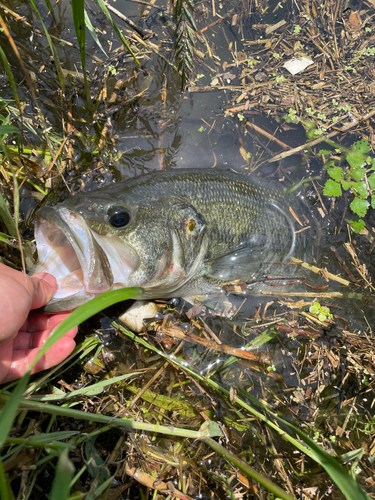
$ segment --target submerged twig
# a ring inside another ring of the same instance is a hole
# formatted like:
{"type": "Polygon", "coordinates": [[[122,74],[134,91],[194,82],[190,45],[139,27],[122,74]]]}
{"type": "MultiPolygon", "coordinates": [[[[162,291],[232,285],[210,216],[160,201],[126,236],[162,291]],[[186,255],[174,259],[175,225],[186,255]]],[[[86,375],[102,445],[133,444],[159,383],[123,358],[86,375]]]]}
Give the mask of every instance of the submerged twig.
{"type": "Polygon", "coordinates": [[[154,36],[156,34],[155,33],[149,30],[145,30],[136,25],[134,22],[107,2],[104,2],[104,3],[108,9],[123,21],[130,27],[134,30],[145,40],[154,36]]]}
{"type": "Polygon", "coordinates": [[[274,162],[290,156],[305,150],[305,149],[309,149],[313,146],[323,142],[341,133],[344,133],[356,126],[360,122],[365,121],[369,119],[375,115],[375,109],[369,113],[357,119],[345,127],[340,130],[335,130],[327,134],[323,135],[317,139],[306,143],[293,149],[277,154],[267,161],[274,162]]]}

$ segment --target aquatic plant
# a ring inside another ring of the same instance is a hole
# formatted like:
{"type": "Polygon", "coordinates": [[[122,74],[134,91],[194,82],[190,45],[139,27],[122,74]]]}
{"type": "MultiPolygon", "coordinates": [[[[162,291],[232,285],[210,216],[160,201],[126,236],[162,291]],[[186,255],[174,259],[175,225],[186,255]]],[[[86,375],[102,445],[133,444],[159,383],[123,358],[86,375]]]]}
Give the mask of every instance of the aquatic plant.
{"type": "MultiPolygon", "coordinates": [[[[349,222],[354,232],[359,233],[365,226],[364,218],[370,206],[375,209],[375,158],[370,157],[367,153],[371,150],[367,140],[361,140],[354,143],[351,148],[342,150],[342,154],[349,165],[345,167],[337,166],[337,159],[330,160],[326,165],[327,172],[330,177],[325,183],[323,192],[326,196],[337,197],[342,197],[343,191],[349,191],[354,196],[350,204],[350,208],[358,218],[349,222]]],[[[321,150],[318,154],[330,154],[330,151],[321,150]]]]}
{"type": "Polygon", "coordinates": [[[173,18],[175,25],[175,52],[177,63],[177,68],[181,73],[183,87],[190,74],[194,68],[194,59],[195,37],[194,33],[197,29],[193,15],[195,9],[193,3],[189,0],[175,0],[173,4],[173,18]]]}

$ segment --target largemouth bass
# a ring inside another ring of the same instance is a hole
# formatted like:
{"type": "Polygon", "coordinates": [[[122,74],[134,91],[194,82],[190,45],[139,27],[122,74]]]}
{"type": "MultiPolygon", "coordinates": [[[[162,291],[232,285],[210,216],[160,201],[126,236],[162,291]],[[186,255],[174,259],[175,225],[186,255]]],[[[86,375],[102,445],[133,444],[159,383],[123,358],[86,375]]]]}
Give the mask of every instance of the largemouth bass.
{"type": "Polygon", "coordinates": [[[287,259],[293,251],[295,240],[293,224],[289,215],[283,193],[258,185],[245,176],[221,170],[180,170],[155,172],[87,193],[76,195],[58,205],[42,208],[37,215],[35,233],[39,260],[33,272],[49,272],[57,278],[59,289],[47,307],[49,311],[71,310],[101,293],[123,287],[139,286],[145,290],[142,298],[158,298],[183,297],[211,292],[226,282],[239,279],[245,282],[250,282],[266,272],[268,263],[287,259]]]}

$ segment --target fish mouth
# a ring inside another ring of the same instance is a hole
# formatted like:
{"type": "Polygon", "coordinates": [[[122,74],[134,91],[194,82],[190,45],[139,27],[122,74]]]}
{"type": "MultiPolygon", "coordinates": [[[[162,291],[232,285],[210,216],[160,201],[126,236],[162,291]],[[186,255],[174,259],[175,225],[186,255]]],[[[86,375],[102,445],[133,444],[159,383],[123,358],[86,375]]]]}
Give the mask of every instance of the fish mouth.
{"type": "Polygon", "coordinates": [[[136,256],[130,250],[128,259],[124,258],[126,251],[120,241],[112,242],[112,255],[108,255],[108,249],[103,248],[103,239],[91,229],[80,214],[64,207],[45,207],[39,213],[36,219],[35,238],[38,251],[38,262],[31,271],[31,274],[46,272],[51,274],[57,279],[58,289],[52,300],[43,308],[47,312],[54,312],[69,311],[90,300],[96,296],[112,289],[125,287],[134,268],[137,264],[136,256]],[[119,267],[117,263],[120,250],[122,267],[119,276],[119,267]]]}

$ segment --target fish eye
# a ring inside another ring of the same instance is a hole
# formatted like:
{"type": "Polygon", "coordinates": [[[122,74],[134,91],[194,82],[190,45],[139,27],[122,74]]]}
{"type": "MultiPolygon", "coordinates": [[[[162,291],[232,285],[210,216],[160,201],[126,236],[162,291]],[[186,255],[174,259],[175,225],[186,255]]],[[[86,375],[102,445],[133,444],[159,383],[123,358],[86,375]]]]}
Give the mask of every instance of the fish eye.
{"type": "Polygon", "coordinates": [[[114,227],[117,228],[122,228],[126,226],[129,222],[130,220],[130,215],[128,211],[123,207],[119,206],[114,206],[109,208],[107,214],[109,223],[114,227]]]}

